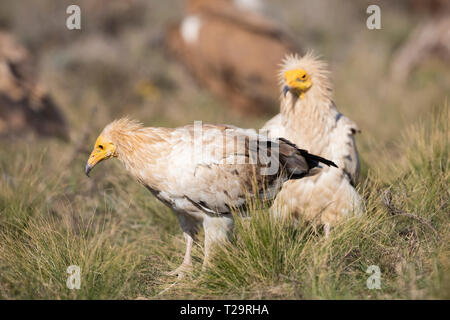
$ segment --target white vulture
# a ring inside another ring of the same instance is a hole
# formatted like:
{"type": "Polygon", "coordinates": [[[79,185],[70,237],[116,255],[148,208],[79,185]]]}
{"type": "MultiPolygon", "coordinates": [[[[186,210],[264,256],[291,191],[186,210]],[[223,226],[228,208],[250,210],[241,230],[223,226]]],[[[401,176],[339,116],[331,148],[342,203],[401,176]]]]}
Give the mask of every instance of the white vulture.
{"type": "Polygon", "coordinates": [[[284,139],[269,139],[246,130],[226,125],[193,125],[177,128],[164,128],[144,127],[139,123],[124,118],[107,125],[98,138],[84,170],[87,175],[98,162],[116,156],[131,175],[161,201],[174,210],[177,215],[187,243],[185,255],[182,265],[170,274],[181,277],[191,266],[191,251],[194,239],[202,224],[205,232],[205,251],[204,266],[207,265],[213,244],[224,242],[233,228],[233,209],[244,210],[248,200],[257,195],[269,200],[275,196],[284,181],[291,179],[300,179],[321,171],[323,165],[336,165],[332,162],[299,149],[295,145],[284,139]]]}
{"type": "Polygon", "coordinates": [[[282,92],[281,96],[280,113],[266,123],[261,130],[271,138],[283,137],[293,142],[299,147],[331,160],[336,163],[337,167],[327,167],[317,175],[300,180],[286,182],[275,200],[273,207],[274,213],[281,216],[291,214],[295,217],[301,216],[307,219],[324,225],[325,235],[329,234],[330,226],[352,213],[361,214],[363,209],[362,199],[355,189],[359,172],[359,159],[354,137],[359,130],[356,124],[338,111],[332,99],[332,87],[328,78],[329,74],[326,63],[317,58],[312,53],[308,53],[302,57],[295,55],[289,55],[284,59],[280,74],[282,92]]]}

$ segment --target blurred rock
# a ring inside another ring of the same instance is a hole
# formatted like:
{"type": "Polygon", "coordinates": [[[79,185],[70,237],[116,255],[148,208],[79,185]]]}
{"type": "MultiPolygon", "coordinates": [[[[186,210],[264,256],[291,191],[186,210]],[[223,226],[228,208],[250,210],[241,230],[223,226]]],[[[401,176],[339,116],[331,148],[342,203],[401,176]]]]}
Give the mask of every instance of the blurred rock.
{"type": "Polygon", "coordinates": [[[27,132],[32,131],[41,136],[55,136],[64,140],[69,140],[68,128],[64,117],[47,92],[37,80],[36,71],[29,53],[10,33],[0,31],[0,136],[11,136],[22,135],[27,132]]]}
{"type": "Polygon", "coordinates": [[[186,15],[182,21],[168,26],[165,42],[169,52],[185,66],[199,83],[230,104],[233,109],[249,113],[265,113],[278,110],[279,85],[278,80],[278,66],[286,53],[295,52],[302,53],[299,47],[279,24],[263,15],[259,12],[262,7],[261,2],[256,0],[186,0],[186,15]]]}

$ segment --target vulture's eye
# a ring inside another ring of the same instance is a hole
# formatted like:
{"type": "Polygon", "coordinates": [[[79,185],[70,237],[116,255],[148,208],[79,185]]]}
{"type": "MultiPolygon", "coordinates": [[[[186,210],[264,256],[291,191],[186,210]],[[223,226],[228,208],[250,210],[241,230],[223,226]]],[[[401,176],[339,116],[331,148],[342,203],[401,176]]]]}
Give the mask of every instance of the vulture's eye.
{"type": "Polygon", "coordinates": [[[296,79],[296,81],[301,82],[306,80],[306,74],[304,74],[302,75],[296,79]]]}
{"type": "Polygon", "coordinates": [[[103,145],[99,145],[98,147],[102,150],[104,149],[103,145]]]}

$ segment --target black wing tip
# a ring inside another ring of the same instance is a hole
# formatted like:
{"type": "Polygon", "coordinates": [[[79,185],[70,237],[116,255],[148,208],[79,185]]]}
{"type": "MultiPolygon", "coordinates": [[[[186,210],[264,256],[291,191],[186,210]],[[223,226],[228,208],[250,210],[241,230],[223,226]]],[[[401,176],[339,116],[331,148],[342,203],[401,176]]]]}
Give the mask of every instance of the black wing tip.
{"type": "Polygon", "coordinates": [[[338,168],[338,166],[332,161],[316,155],[308,153],[307,157],[308,157],[314,161],[322,163],[328,166],[338,168]]]}
{"type": "Polygon", "coordinates": [[[333,161],[322,158],[320,161],[321,162],[329,166],[331,166],[337,168],[339,167],[333,162],[333,161]]]}
{"type": "MultiPolygon", "coordinates": [[[[278,140],[283,142],[299,150],[301,155],[305,157],[305,159],[309,159],[318,162],[320,162],[328,166],[339,168],[333,161],[324,158],[310,153],[307,150],[298,148],[297,145],[285,138],[279,136],[278,140]]],[[[314,167],[319,165],[315,164],[314,167]]]]}
{"type": "Polygon", "coordinates": [[[332,161],[317,155],[309,153],[307,150],[301,149],[297,149],[300,151],[301,155],[305,157],[305,159],[312,161],[317,162],[317,164],[313,165],[313,167],[317,166],[318,164],[318,162],[325,164],[325,165],[334,167],[338,168],[338,166],[332,161]]]}

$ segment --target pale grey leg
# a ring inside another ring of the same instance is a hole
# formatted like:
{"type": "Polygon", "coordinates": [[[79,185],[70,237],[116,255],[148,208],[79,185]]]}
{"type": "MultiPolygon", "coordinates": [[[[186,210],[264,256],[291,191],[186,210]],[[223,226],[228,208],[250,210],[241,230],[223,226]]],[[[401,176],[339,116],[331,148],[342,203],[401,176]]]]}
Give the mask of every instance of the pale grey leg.
{"type": "Polygon", "coordinates": [[[192,218],[187,215],[182,214],[178,214],[178,218],[182,229],[184,233],[184,235],[186,242],[186,249],[183,261],[181,265],[177,268],[171,272],[166,274],[173,276],[177,275],[181,279],[185,274],[192,271],[192,260],[191,256],[194,239],[198,231],[199,225],[199,221],[192,218]]]}
{"type": "Polygon", "coordinates": [[[329,224],[325,224],[324,226],[325,238],[327,239],[329,236],[330,230],[330,226],[329,224]]]}
{"type": "Polygon", "coordinates": [[[202,269],[203,272],[209,264],[212,252],[215,246],[222,244],[229,239],[234,226],[234,220],[231,214],[228,214],[221,217],[208,217],[204,219],[203,224],[205,235],[204,258],[202,269]]]}
{"type": "Polygon", "coordinates": [[[186,242],[186,249],[184,258],[182,263],[179,267],[172,271],[167,273],[168,275],[173,276],[177,275],[179,279],[180,277],[181,279],[184,275],[184,274],[189,272],[192,271],[192,260],[191,255],[193,243],[193,237],[188,234],[189,233],[184,233],[184,235],[186,242]]]}

